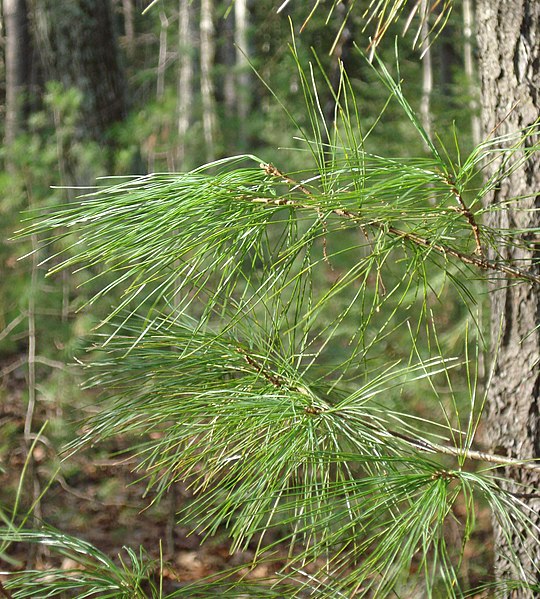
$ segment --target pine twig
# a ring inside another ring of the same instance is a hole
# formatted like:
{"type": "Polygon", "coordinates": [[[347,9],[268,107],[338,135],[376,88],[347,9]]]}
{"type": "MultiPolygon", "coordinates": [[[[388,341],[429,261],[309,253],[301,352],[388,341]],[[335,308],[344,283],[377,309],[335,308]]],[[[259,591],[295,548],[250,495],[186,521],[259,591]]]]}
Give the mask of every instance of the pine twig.
{"type": "MultiPolygon", "coordinates": [[[[269,175],[280,178],[285,182],[289,184],[294,188],[299,190],[307,196],[312,197],[312,194],[309,189],[283,173],[273,165],[269,163],[267,164],[262,163],[260,166],[269,175]]],[[[330,267],[333,270],[328,257],[327,244],[327,223],[323,216],[319,207],[314,207],[322,223],[323,233],[323,256],[325,261],[330,267]]]]}
{"type": "Polygon", "coordinates": [[[454,196],[460,207],[459,211],[465,216],[472,230],[476,246],[475,252],[480,258],[484,258],[484,254],[480,238],[480,230],[473,214],[466,204],[450,175],[447,175],[443,177],[444,182],[447,183],[450,188],[451,192],[454,196]]]}
{"type": "Polygon", "coordinates": [[[255,370],[269,382],[274,386],[278,388],[288,387],[284,378],[268,370],[255,359],[242,349],[237,347],[237,350],[243,357],[247,364],[255,370]]]}
{"type": "MultiPolygon", "coordinates": [[[[481,256],[471,255],[443,244],[434,242],[417,234],[405,231],[379,221],[372,221],[368,223],[362,223],[360,215],[341,208],[334,208],[329,211],[337,216],[357,222],[361,227],[368,226],[374,227],[392,236],[399,237],[416,245],[434,250],[445,257],[450,256],[457,259],[463,263],[474,266],[482,270],[502,273],[511,278],[526,280],[532,283],[540,284],[540,276],[532,273],[485,258],[481,249],[481,256]]],[[[250,198],[250,201],[269,205],[286,206],[309,210],[318,210],[318,207],[304,204],[296,200],[283,198],[250,198]]],[[[275,166],[267,164],[260,164],[268,174],[275,175],[310,197],[315,197],[309,190],[278,170],[275,166]]],[[[478,227],[470,210],[468,215],[472,217],[478,235],[478,227]]],[[[468,219],[466,212],[464,213],[468,219]]]]}
{"type": "MultiPolygon", "coordinates": [[[[419,439],[398,431],[390,429],[382,429],[372,424],[364,422],[364,426],[378,435],[398,439],[422,451],[442,455],[449,455],[455,457],[463,457],[468,460],[481,461],[508,467],[513,467],[531,471],[540,472],[540,463],[522,460],[506,456],[465,448],[456,447],[419,439]]],[[[298,392],[303,395],[309,395],[305,387],[291,384],[283,377],[273,372],[260,363],[241,348],[237,348],[238,352],[242,354],[246,362],[264,378],[277,388],[298,392]]],[[[305,413],[313,415],[323,415],[326,410],[312,405],[304,408],[305,413]]],[[[338,412],[333,413],[344,417],[338,412]]]]}
{"type": "Polygon", "coordinates": [[[283,173],[276,167],[270,163],[266,164],[261,162],[260,166],[265,172],[266,174],[280,178],[285,182],[291,185],[295,188],[298,189],[308,196],[312,197],[312,193],[303,185],[299,183],[287,175],[283,173]]]}
{"type": "Polygon", "coordinates": [[[417,439],[394,430],[387,430],[387,434],[395,438],[401,439],[409,444],[414,446],[423,451],[466,458],[471,460],[480,461],[496,464],[503,466],[512,467],[533,471],[540,472],[540,463],[536,462],[520,460],[516,458],[469,449],[450,446],[417,439]]]}

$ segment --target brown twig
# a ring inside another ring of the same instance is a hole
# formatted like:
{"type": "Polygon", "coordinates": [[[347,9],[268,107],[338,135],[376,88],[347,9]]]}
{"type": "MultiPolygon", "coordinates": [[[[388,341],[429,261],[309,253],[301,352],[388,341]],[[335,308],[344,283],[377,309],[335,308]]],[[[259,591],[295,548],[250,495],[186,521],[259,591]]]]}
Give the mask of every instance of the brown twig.
{"type": "MultiPolygon", "coordinates": [[[[469,449],[440,444],[418,439],[394,430],[388,430],[383,433],[395,438],[402,440],[416,447],[422,451],[459,457],[496,464],[503,466],[514,467],[533,471],[540,472],[540,463],[536,462],[520,460],[516,458],[469,449]]],[[[368,426],[370,428],[376,428],[368,426]]]]}
{"type": "MultiPolygon", "coordinates": [[[[248,365],[252,367],[259,374],[274,386],[279,389],[284,389],[292,391],[308,397],[313,397],[304,387],[292,384],[291,384],[283,377],[271,371],[241,348],[237,348],[237,350],[244,358],[248,365]]],[[[311,406],[307,406],[305,409],[306,413],[314,414],[323,412],[317,408],[311,406]]]]}
{"type": "MultiPolygon", "coordinates": [[[[340,217],[357,222],[361,226],[369,226],[377,228],[390,235],[401,238],[416,245],[431,249],[444,256],[451,256],[466,264],[471,265],[483,270],[502,273],[511,278],[526,280],[532,283],[540,284],[540,276],[520,269],[487,259],[483,256],[470,255],[443,244],[437,243],[419,235],[399,229],[393,226],[388,226],[377,220],[366,223],[362,223],[359,215],[343,208],[334,208],[329,212],[340,217]]],[[[288,206],[309,210],[315,210],[315,206],[307,205],[293,199],[281,198],[250,198],[250,201],[269,205],[288,206]]],[[[301,186],[288,176],[284,175],[273,165],[260,165],[269,173],[279,177],[302,191],[310,197],[314,197],[305,187],[301,186]]]]}
{"type": "Polygon", "coordinates": [[[303,185],[299,183],[287,175],[283,173],[273,165],[270,163],[266,164],[262,162],[260,166],[266,173],[266,174],[280,178],[285,182],[300,190],[303,193],[311,197],[312,197],[312,193],[303,185]]]}
{"type": "MultiPolygon", "coordinates": [[[[388,232],[394,235],[402,237],[418,245],[436,250],[440,254],[454,257],[466,264],[473,265],[483,270],[488,270],[503,273],[512,278],[523,279],[540,285],[540,276],[523,270],[500,263],[467,254],[445,245],[432,242],[428,239],[415,234],[402,231],[394,227],[389,227],[388,232]]],[[[380,228],[384,227],[381,223],[380,228]]]]}
{"type": "Polygon", "coordinates": [[[484,254],[481,243],[479,226],[478,225],[473,214],[465,203],[461,194],[455,184],[450,175],[445,175],[443,178],[450,188],[451,192],[454,196],[460,207],[460,211],[466,218],[472,230],[476,246],[475,252],[479,257],[484,258],[484,254]]]}
{"type": "MultiPolygon", "coordinates": [[[[267,164],[261,163],[261,168],[269,175],[280,178],[285,182],[297,189],[309,197],[313,197],[313,195],[309,189],[283,173],[273,165],[269,163],[267,164]]],[[[326,221],[323,217],[320,208],[317,206],[314,207],[322,223],[323,231],[323,255],[325,262],[327,262],[331,269],[333,269],[329,261],[327,247],[327,225],[326,221]]]]}
{"type": "Polygon", "coordinates": [[[260,374],[269,382],[277,388],[281,388],[288,387],[284,378],[276,374],[269,371],[255,359],[249,355],[242,349],[238,348],[239,353],[241,353],[247,363],[260,374]]]}

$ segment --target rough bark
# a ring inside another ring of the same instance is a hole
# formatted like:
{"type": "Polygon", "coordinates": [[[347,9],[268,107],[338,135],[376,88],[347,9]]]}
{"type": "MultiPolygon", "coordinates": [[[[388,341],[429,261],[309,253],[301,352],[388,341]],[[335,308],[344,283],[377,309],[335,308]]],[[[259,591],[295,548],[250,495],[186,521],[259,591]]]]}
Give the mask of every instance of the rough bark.
{"type": "MultiPolygon", "coordinates": [[[[540,328],[540,289],[527,284],[505,286],[499,282],[491,288],[491,335],[494,355],[498,347],[495,376],[489,392],[488,421],[489,438],[497,452],[524,459],[540,458],[540,328]]],[[[540,3],[535,0],[479,0],[477,8],[479,63],[482,91],[482,122],[484,134],[489,135],[495,128],[497,135],[520,132],[540,118],[540,3]]],[[[521,198],[508,209],[493,212],[489,224],[501,228],[540,227],[540,214],[530,210],[540,208],[540,154],[536,153],[501,183],[498,189],[486,200],[496,207],[511,198],[521,198]]],[[[521,538],[525,533],[515,521],[516,529],[505,536],[503,528],[495,519],[493,523],[496,549],[495,568],[499,581],[519,578],[539,583],[540,551],[538,539],[521,538]]],[[[538,272],[538,239],[525,239],[525,247],[500,250],[504,256],[538,272]]],[[[528,491],[519,485],[524,484],[538,494],[540,478],[536,473],[507,469],[505,475],[513,481],[508,487],[511,492],[522,493],[528,491]]],[[[525,498],[529,516],[540,526],[540,499],[525,498]]],[[[506,591],[507,597],[533,597],[529,590],[506,591]]],[[[498,164],[492,164],[487,168],[494,169],[498,164]]]]}
{"type": "Polygon", "coordinates": [[[6,102],[5,113],[5,145],[9,146],[14,140],[21,127],[23,115],[24,95],[27,91],[28,74],[29,70],[28,60],[30,55],[29,48],[26,0],[3,0],[3,15],[5,27],[6,44],[5,49],[6,102]]]}
{"type": "Polygon", "coordinates": [[[83,93],[82,116],[81,122],[85,129],[83,133],[101,141],[110,125],[124,117],[126,112],[125,80],[118,47],[113,14],[110,0],[72,0],[68,2],[58,2],[58,0],[32,0],[33,4],[32,16],[34,23],[33,29],[47,79],[59,81],[67,88],[77,87],[83,93]]]}

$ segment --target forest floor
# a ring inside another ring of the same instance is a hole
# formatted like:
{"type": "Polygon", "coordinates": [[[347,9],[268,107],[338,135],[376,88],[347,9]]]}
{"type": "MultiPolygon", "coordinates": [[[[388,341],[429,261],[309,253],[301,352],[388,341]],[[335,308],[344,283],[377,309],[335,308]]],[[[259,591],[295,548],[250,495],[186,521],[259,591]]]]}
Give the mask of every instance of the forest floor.
{"type": "MultiPolygon", "coordinates": [[[[28,470],[23,487],[21,513],[31,504],[35,494],[45,491],[30,520],[37,528],[43,523],[59,531],[85,540],[114,559],[121,559],[126,547],[137,550],[142,546],[151,558],[164,560],[167,564],[163,578],[179,583],[186,583],[247,564],[246,569],[241,572],[251,578],[270,576],[270,566],[261,565],[250,571],[248,567],[254,555],[254,548],[230,555],[228,537],[224,533],[202,544],[202,536],[176,523],[176,515],[192,497],[183,484],[178,484],[158,502],[153,503],[154,493],[147,491],[147,484],[135,470],[136,458],[129,455],[130,440],[121,437],[97,447],[91,447],[69,456],[60,455],[45,431],[33,450],[33,468],[28,470]]],[[[24,376],[16,365],[16,359],[0,362],[0,373],[10,371],[0,381],[0,506],[9,513],[27,458],[27,446],[24,439],[24,425],[27,414],[24,376]]],[[[14,566],[0,561],[0,572],[31,567],[45,571],[57,567],[73,568],[71,561],[53,556],[46,548],[13,544],[7,553],[20,565],[14,566]]],[[[35,429],[50,416],[50,407],[39,405],[34,415],[35,429]]]]}

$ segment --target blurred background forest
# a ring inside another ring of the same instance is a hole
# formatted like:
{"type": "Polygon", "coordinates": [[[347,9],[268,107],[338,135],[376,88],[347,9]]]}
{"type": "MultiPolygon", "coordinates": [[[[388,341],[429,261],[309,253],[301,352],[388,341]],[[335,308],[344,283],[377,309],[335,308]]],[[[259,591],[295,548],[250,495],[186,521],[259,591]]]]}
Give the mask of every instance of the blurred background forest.
{"type": "MultiPolygon", "coordinates": [[[[160,538],[165,556],[181,569],[184,580],[198,578],[232,563],[225,544],[217,541],[200,551],[198,535],[186,536],[187,529],[174,525],[176,510],[190,495],[180,484],[161,504],[145,509],[152,501],[136,471],[137,457],[128,453],[129,439],[119,438],[63,460],[62,448],[84,429],[84,418],[96,410],[92,394],[81,390],[77,360],[86,360],[91,348],[87,337],[101,317],[98,303],[90,313],[81,308],[98,289],[92,287],[92,271],[46,277],[45,257],[54,265],[55,258],[34,252],[39,240],[12,241],[23,212],[68,203],[95,183],[98,177],[188,170],[206,162],[235,154],[254,153],[290,172],[303,167],[303,153],[295,150],[295,127],[283,107],[302,125],[307,118],[298,73],[289,47],[295,31],[298,57],[306,64],[319,58],[331,87],[339,82],[339,61],[343,62],[357,95],[362,124],[368,130],[385,114],[369,137],[369,149],[376,154],[405,157],[423,154],[422,142],[411,134],[406,118],[392,103],[387,106],[388,93],[353,46],[367,49],[375,28],[362,17],[368,0],[362,0],[348,16],[348,3],[323,2],[301,31],[315,3],[291,0],[279,14],[276,0],[159,0],[144,14],[149,0],[3,0],[1,25],[0,102],[3,144],[0,179],[0,492],[1,513],[9,513],[16,499],[22,470],[26,468],[20,511],[36,502],[34,517],[63,531],[79,535],[113,555],[123,546],[145,546],[150,553],[158,555],[160,538]]],[[[427,131],[435,131],[450,146],[456,127],[465,153],[478,141],[478,131],[471,0],[456,1],[441,32],[409,30],[401,39],[407,14],[392,22],[378,52],[391,67],[395,62],[395,37],[399,36],[401,74],[405,94],[418,112],[427,131]]],[[[29,555],[12,548],[4,554],[11,569],[30,564],[46,569],[50,556],[41,550],[29,555]]],[[[450,296],[443,296],[448,344],[458,344],[464,328],[450,296]]],[[[490,558],[489,544],[482,544],[482,534],[489,535],[487,518],[468,566],[469,576],[486,568],[490,558]]],[[[321,89],[321,106],[330,123],[335,108],[331,89],[321,89]]],[[[421,412],[418,398],[410,397],[412,407],[421,412]]],[[[441,17],[436,8],[430,18],[432,25],[441,17]]],[[[399,355],[398,342],[387,351],[399,355]]]]}

